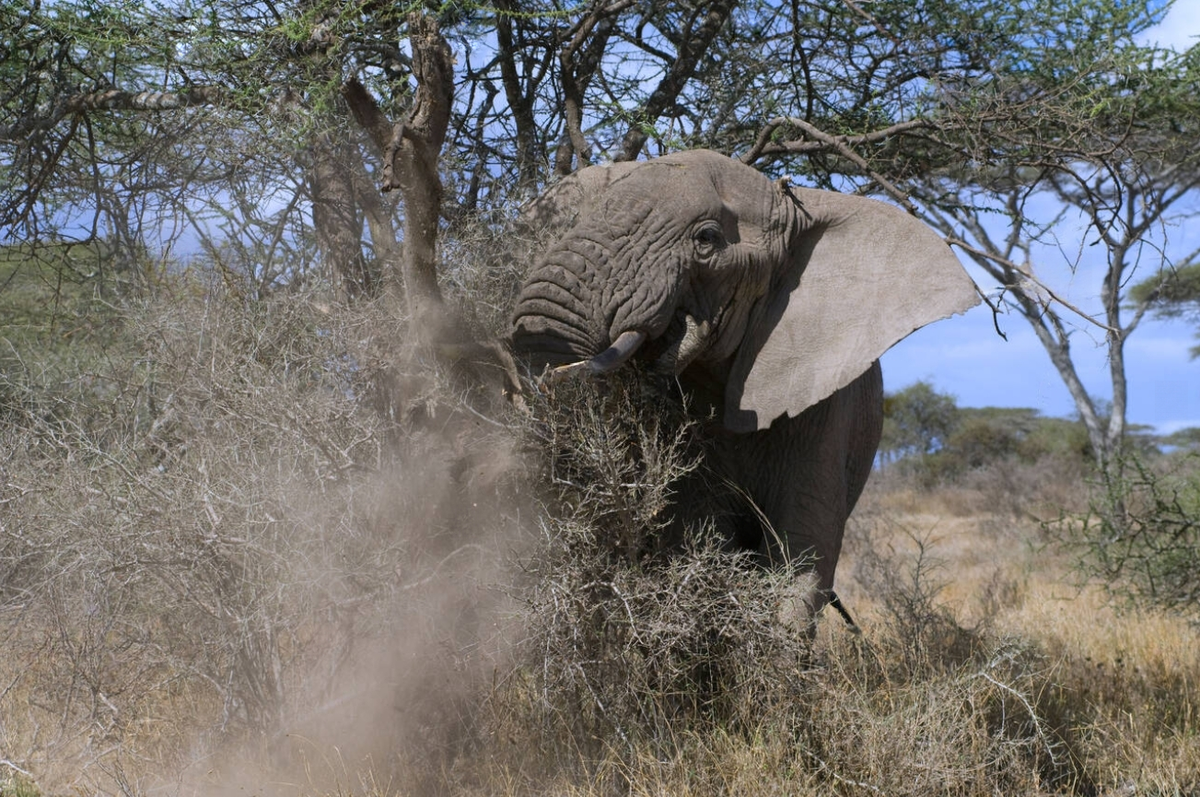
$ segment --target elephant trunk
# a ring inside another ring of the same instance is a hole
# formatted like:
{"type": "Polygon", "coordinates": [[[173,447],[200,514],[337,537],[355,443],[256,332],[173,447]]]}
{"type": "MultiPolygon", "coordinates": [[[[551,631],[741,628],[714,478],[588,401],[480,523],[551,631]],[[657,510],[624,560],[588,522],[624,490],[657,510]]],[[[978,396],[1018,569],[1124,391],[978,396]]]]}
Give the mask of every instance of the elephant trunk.
{"type": "MultiPolygon", "coordinates": [[[[607,228],[597,229],[594,225],[572,229],[544,258],[524,284],[513,318],[513,348],[535,363],[554,365],[596,358],[626,332],[639,332],[651,340],[662,335],[671,322],[681,279],[682,266],[669,258],[666,263],[648,254],[649,239],[612,238],[607,228]]],[[[636,347],[617,358],[617,365],[626,361],[636,347]]],[[[595,364],[598,370],[610,370],[603,360],[595,364]]]]}
{"type": "Polygon", "coordinates": [[[540,264],[527,280],[514,311],[512,341],[514,350],[537,366],[570,363],[593,356],[607,345],[607,337],[590,310],[594,305],[591,285],[596,284],[586,257],[566,249],[540,264]]]}
{"type": "Polygon", "coordinates": [[[638,217],[624,225],[612,211],[598,221],[585,222],[570,230],[544,257],[528,278],[513,315],[513,349],[536,370],[546,366],[558,368],[560,375],[585,370],[594,374],[616,370],[642,350],[664,370],[676,371],[675,362],[685,365],[701,351],[709,330],[678,311],[684,286],[684,261],[678,255],[653,251],[656,235],[615,235],[614,230],[643,230],[653,206],[642,204],[624,210],[638,217]]]}

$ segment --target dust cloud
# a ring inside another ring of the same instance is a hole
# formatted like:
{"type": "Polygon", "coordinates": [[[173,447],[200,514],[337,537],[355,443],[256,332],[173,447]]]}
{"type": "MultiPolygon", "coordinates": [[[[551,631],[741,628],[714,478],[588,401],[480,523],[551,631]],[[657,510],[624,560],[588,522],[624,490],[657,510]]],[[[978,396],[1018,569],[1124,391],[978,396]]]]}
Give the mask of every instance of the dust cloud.
{"type": "Polygon", "coordinates": [[[47,368],[10,382],[0,447],[11,453],[0,469],[0,750],[42,793],[169,794],[423,793],[485,733],[493,684],[508,671],[520,636],[519,594],[524,558],[538,533],[539,500],[531,491],[519,423],[494,384],[407,341],[406,323],[381,306],[332,307],[319,296],[297,292],[247,303],[220,284],[203,281],[125,312],[119,345],[85,373],[47,368]]]}
{"type": "MultiPolygon", "coordinates": [[[[511,668],[512,648],[521,631],[514,596],[537,505],[529,491],[518,433],[487,413],[502,417],[507,409],[485,401],[482,412],[450,384],[431,384],[435,377],[392,379],[379,390],[401,420],[390,441],[387,468],[349,474],[351,499],[342,506],[339,522],[325,525],[324,556],[313,556],[287,573],[323,610],[300,632],[309,653],[302,671],[282,694],[277,720],[254,745],[218,746],[200,757],[179,782],[182,793],[320,793],[343,790],[387,792],[380,779],[407,793],[433,792],[446,769],[487,733],[485,715],[494,683],[511,668]]],[[[293,512],[311,506],[319,518],[329,516],[311,496],[294,500],[293,512]]]]}

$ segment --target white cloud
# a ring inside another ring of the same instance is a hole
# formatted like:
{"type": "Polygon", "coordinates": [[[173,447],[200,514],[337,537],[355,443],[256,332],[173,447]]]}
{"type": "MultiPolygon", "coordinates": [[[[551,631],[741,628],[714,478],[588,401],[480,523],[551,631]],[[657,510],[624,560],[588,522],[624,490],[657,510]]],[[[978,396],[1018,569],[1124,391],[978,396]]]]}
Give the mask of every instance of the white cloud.
{"type": "Polygon", "coordinates": [[[1190,350],[1195,344],[1191,331],[1182,325],[1177,325],[1178,336],[1172,337],[1158,335],[1132,336],[1126,346],[1126,355],[1151,360],[1161,361],[1164,365],[1185,364],[1191,360],[1190,350]]]}
{"type": "Polygon", "coordinates": [[[1145,32],[1141,37],[1144,43],[1155,43],[1181,52],[1200,42],[1200,4],[1194,0],[1177,0],[1163,22],[1145,32]]]}
{"type": "Polygon", "coordinates": [[[1200,428],[1200,417],[1182,420],[1173,420],[1167,421],[1157,424],[1157,431],[1161,434],[1167,435],[1186,428],[1200,428]]]}

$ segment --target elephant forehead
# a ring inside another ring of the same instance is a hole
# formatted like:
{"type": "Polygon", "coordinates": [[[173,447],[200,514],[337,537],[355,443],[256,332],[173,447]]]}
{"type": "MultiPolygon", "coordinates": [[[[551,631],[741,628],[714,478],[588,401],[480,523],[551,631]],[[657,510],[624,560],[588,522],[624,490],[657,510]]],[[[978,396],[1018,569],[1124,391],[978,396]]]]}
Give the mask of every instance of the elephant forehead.
{"type": "Polygon", "coordinates": [[[647,163],[615,180],[601,199],[599,213],[613,219],[632,212],[641,214],[643,223],[656,224],[667,218],[684,225],[701,218],[718,219],[732,231],[735,223],[739,239],[751,242],[759,238],[771,225],[777,214],[776,194],[769,179],[753,169],[716,153],[693,151],[665,157],[647,163]]]}
{"type": "Polygon", "coordinates": [[[658,208],[710,207],[721,205],[722,199],[708,169],[687,164],[653,161],[613,182],[605,198],[607,203],[617,202],[636,203],[658,208]]]}

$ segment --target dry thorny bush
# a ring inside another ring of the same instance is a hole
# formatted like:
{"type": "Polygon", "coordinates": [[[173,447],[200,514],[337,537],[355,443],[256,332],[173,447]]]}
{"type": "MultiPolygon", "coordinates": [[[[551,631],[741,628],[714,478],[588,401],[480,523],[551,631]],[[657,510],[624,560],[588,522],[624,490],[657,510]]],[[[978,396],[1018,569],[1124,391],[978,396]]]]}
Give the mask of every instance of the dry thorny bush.
{"type": "Polygon", "coordinates": [[[747,554],[722,550],[703,527],[688,530],[675,547],[665,543],[667,509],[677,480],[698,465],[689,422],[661,411],[661,404],[637,376],[624,375],[601,386],[568,384],[550,399],[537,402],[538,418],[532,436],[543,459],[544,481],[553,486],[554,507],[543,520],[543,545],[531,560],[530,590],[525,594],[527,685],[538,724],[569,765],[614,749],[629,757],[646,749],[670,749],[680,732],[698,727],[753,727],[762,704],[797,697],[804,630],[775,622],[782,603],[794,593],[790,574],[761,572],[747,554]]]}
{"type": "Polygon", "coordinates": [[[1024,793],[1083,784],[1069,729],[1048,686],[1050,665],[1036,647],[961,624],[940,601],[935,564],[924,550],[913,557],[883,548],[859,557],[858,576],[883,607],[872,639],[859,639],[830,621],[813,649],[803,629],[787,625],[780,612],[797,590],[796,574],[758,569],[746,555],[724,550],[700,528],[690,529],[671,551],[661,543],[663,509],[678,478],[699,464],[687,421],[661,413],[661,403],[635,378],[573,388],[539,404],[534,434],[556,502],[543,521],[544,537],[523,595],[523,662],[491,697],[494,727],[510,742],[509,774],[529,779],[571,773],[601,791],[696,790],[729,782],[729,741],[739,739],[775,768],[759,772],[755,790],[838,787],[844,793],[959,794],[1024,793]]]}

